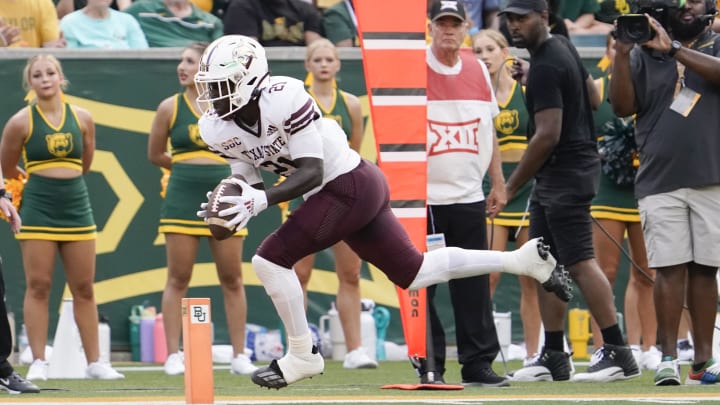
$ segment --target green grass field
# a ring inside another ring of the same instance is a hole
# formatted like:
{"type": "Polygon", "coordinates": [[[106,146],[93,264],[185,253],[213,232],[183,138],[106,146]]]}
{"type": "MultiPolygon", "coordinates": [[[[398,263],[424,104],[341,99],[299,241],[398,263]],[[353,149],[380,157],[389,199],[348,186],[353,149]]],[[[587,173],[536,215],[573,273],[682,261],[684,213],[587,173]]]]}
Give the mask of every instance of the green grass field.
{"type": "MultiPolygon", "coordinates": [[[[561,382],[553,383],[513,383],[507,388],[483,388],[469,387],[460,391],[409,391],[380,389],[382,385],[394,383],[417,383],[417,377],[408,362],[382,362],[376,370],[345,370],[339,361],[327,361],[324,374],[280,390],[267,390],[254,385],[247,376],[231,375],[227,366],[220,366],[213,372],[215,404],[284,403],[371,403],[375,404],[428,403],[475,404],[501,402],[509,404],[518,403],[550,404],[559,402],[664,403],[716,403],[720,404],[720,386],[693,386],[655,387],[652,382],[653,373],[645,371],[641,377],[632,380],[601,384],[561,382]]],[[[115,363],[127,379],[118,381],[76,380],[51,380],[38,384],[43,391],[36,395],[14,395],[0,394],[0,403],[30,403],[34,404],[79,403],[184,404],[184,376],[166,376],[158,366],[148,371],[147,364],[115,363]]],[[[452,359],[446,377],[447,383],[460,383],[459,366],[452,359]]],[[[508,363],[508,369],[513,370],[521,366],[519,361],[508,363]]],[[[500,374],[504,374],[503,364],[498,362],[495,370],[500,374]]],[[[18,367],[18,372],[25,373],[27,367],[18,367]]],[[[685,374],[688,366],[683,366],[685,374]]],[[[579,372],[585,367],[578,367],[579,372]]]]}

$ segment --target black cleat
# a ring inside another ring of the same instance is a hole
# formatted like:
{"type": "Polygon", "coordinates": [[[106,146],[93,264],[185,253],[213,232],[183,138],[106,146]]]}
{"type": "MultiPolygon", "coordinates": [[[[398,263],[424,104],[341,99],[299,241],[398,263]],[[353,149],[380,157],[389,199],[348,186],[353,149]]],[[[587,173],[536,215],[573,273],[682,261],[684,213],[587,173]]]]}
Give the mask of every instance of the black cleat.
{"type": "Polygon", "coordinates": [[[288,385],[284,378],[283,374],[278,365],[276,360],[274,360],[266,367],[259,368],[252,374],[251,378],[254,383],[262,387],[265,387],[269,389],[273,388],[278,389],[286,387],[288,385]]]}
{"type": "Polygon", "coordinates": [[[569,302],[572,297],[572,287],[570,286],[571,280],[568,272],[563,265],[557,265],[551,274],[550,278],[546,281],[542,283],[542,287],[548,292],[552,292],[560,299],[565,302],[569,302]]]}

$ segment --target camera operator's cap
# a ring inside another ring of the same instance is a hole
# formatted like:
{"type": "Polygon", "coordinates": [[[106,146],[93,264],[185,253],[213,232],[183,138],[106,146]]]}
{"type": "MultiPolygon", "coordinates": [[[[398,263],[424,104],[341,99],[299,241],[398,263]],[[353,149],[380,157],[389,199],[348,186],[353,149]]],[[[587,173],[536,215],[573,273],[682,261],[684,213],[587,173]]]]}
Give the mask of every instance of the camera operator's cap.
{"type": "Polygon", "coordinates": [[[464,7],[461,0],[437,0],[433,2],[430,13],[430,18],[433,22],[440,18],[444,16],[452,16],[462,21],[466,21],[466,16],[465,12],[464,7]]]}
{"type": "Polygon", "coordinates": [[[509,0],[507,6],[499,12],[499,15],[505,14],[509,14],[526,15],[532,12],[540,12],[548,10],[547,0],[509,0]]]}

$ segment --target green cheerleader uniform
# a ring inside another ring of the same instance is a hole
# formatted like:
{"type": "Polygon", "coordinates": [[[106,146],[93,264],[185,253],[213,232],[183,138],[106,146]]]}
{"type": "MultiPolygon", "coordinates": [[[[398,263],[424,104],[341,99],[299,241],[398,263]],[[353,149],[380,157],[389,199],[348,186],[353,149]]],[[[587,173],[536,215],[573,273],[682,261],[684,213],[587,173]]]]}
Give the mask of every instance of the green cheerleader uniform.
{"type": "MultiPolygon", "coordinates": [[[[624,222],[640,222],[637,201],[634,196],[634,187],[620,186],[616,184],[601,172],[601,176],[599,184],[599,189],[591,205],[591,215],[597,219],[609,219],[624,222]]],[[[607,93],[609,86],[609,77],[605,75],[602,79],[602,87],[600,90],[603,102],[594,114],[594,119],[596,127],[596,132],[599,138],[602,136],[602,125],[616,117],[610,104],[607,99],[607,93]]]]}
{"type": "Polygon", "coordinates": [[[96,239],[97,232],[86,184],[82,175],[83,137],[79,119],[69,104],[65,102],[62,121],[57,127],[51,124],[36,104],[28,106],[30,129],[22,151],[25,170],[29,176],[23,190],[20,214],[22,221],[20,232],[14,236],[17,240],[79,241],[96,239]],[[64,179],[52,178],[34,174],[40,170],[56,167],[65,167],[77,170],[79,175],[73,178],[64,179]]]}
{"type": "MultiPolygon", "coordinates": [[[[528,116],[524,102],[523,94],[524,88],[515,81],[509,98],[503,103],[498,101],[500,112],[495,118],[494,122],[501,154],[506,151],[517,150],[523,151],[527,149],[527,136],[528,116]]],[[[529,215],[526,211],[532,188],[532,182],[528,182],[520,188],[512,199],[507,204],[504,210],[497,215],[492,223],[496,225],[512,227],[529,227],[529,215]]],[[[502,169],[505,180],[509,177],[518,165],[517,161],[510,162],[503,159],[502,169]]],[[[485,176],[483,183],[485,196],[489,194],[491,187],[490,177],[485,176]]],[[[488,217],[488,223],[492,222],[488,217]]]]}
{"type": "MultiPolygon", "coordinates": [[[[170,121],[170,141],[172,160],[172,167],[164,201],[161,206],[160,221],[158,231],[162,233],[172,233],[196,236],[211,236],[209,228],[205,222],[196,215],[201,203],[207,202],[207,192],[213,190],[222,179],[230,176],[231,170],[228,164],[189,164],[181,162],[190,158],[204,157],[226,163],[226,161],[210,151],[200,135],[197,122],[199,117],[192,108],[185,92],[176,94],[173,116],[170,121]]],[[[248,229],[244,228],[236,232],[236,236],[246,236],[248,229]]]]}

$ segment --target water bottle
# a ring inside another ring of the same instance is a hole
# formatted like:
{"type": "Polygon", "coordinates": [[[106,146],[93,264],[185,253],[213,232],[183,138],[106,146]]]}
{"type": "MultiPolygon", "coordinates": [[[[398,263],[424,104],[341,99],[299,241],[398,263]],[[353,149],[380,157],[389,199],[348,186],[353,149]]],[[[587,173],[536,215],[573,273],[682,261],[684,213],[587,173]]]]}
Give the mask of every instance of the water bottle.
{"type": "Polygon", "coordinates": [[[163,318],[163,314],[159,313],[155,318],[153,339],[154,339],[154,363],[164,364],[168,357],[166,341],[163,318]]]}
{"type": "Polygon", "coordinates": [[[154,307],[144,307],[140,321],[140,361],[150,363],[154,362],[154,328],[156,312],[154,307]]]}
{"type": "Polygon", "coordinates": [[[21,327],[21,331],[18,337],[18,353],[21,354],[26,350],[29,345],[29,342],[26,329],[26,325],[23,323],[21,327]]]}
{"type": "Polygon", "coordinates": [[[131,308],[131,314],[129,317],[129,336],[131,351],[131,361],[141,361],[140,338],[140,323],[143,306],[141,305],[136,305],[131,308]]]}
{"type": "Polygon", "coordinates": [[[366,352],[371,359],[376,360],[377,338],[377,330],[373,313],[375,305],[374,301],[367,299],[361,299],[361,343],[366,352]]]}
{"type": "Polygon", "coordinates": [[[108,318],[104,315],[100,315],[99,318],[98,329],[99,351],[99,359],[101,362],[105,362],[109,363],[111,359],[111,331],[110,326],[108,322],[108,318]]]}

